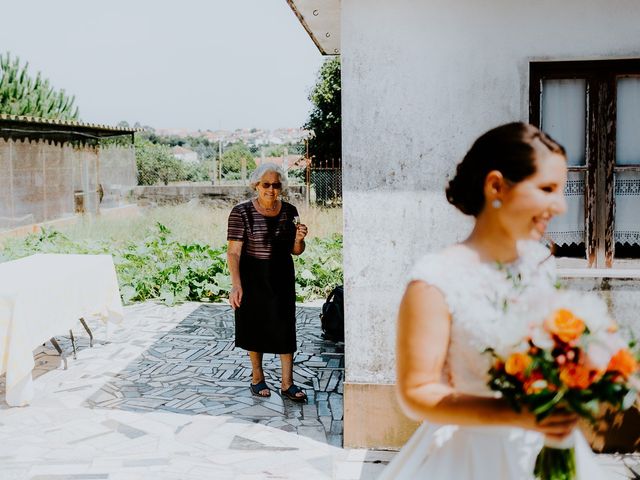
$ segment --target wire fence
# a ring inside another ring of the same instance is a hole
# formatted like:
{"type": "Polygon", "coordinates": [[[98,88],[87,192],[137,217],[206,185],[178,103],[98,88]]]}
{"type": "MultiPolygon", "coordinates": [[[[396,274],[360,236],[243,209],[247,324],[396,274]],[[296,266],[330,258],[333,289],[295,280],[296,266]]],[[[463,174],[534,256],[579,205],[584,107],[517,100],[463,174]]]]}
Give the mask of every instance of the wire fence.
{"type": "Polygon", "coordinates": [[[341,168],[315,168],[309,167],[309,181],[307,185],[309,193],[309,199],[311,203],[326,206],[338,206],[342,205],[342,172],[341,168]]]}

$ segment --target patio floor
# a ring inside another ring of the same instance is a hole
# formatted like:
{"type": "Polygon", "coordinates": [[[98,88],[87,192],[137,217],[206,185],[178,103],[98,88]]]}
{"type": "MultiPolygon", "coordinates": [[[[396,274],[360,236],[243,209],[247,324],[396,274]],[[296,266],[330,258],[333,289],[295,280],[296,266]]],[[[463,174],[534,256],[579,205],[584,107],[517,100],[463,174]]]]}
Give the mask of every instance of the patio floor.
{"type": "MultiPolygon", "coordinates": [[[[395,453],[341,448],[343,423],[342,394],[344,359],[342,347],[320,338],[319,307],[298,306],[298,351],[295,357],[295,380],[310,395],[308,404],[295,403],[279,395],[279,360],[273,355],[265,355],[265,373],[273,394],[268,400],[255,397],[249,392],[250,362],[244,351],[233,348],[233,314],[228,306],[190,303],[170,308],[151,302],[125,307],[125,322],[109,331],[100,322],[90,322],[97,340],[93,349],[79,327],[75,330],[79,347],[77,360],[69,359],[69,370],[62,370],[61,360],[49,346],[36,350],[35,397],[30,407],[10,408],[0,401],[0,463],[2,480],[165,479],[375,479],[395,453]]],[[[620,472],[619,478],[635,478],[631,469],[638,464],[637,456],[600,456],[600,460],[620,472]]],[[[58,337],[64,350],[71,352],[69,337],[58,337]]],[[[4,398],[4,377],[0,377],[0,398],[4,398]]]]}
{"type": "Polygon", "coordinates": [[[344,369],[343,346],[324,341],[320,336],[317,308],[302,307],[297,309],[299,351],[295,357],[294,381],[308,392],[309,404],[294,403],[279,394],[280,362],[276,355],[265,354],[265,377],[274,390],[270,398],[255,398],[248,387],[251,373],[251,364],[245,351],[233,348],[233,313],[228,307],[219,305],[202,305],[155,341],[149,348],[117,374],[88,399],[87,405],[93,408],[113,408],[130,411],[164,411],[183,414],[231,415],[235,418],[269,426],[315,439],[338,447],[342,447],[342,380],[344,369]]]}
{"type": "MultiPolygon", "coordinates": [[[[265,375],[273,393],[268,400],[252,396],[249,389],[250,363],[245,351],[233,348],[233,314],[228,306],[190,303],[170,308],[150,302],[126,307],[124,323],[108,332],[100,322],[90,322],[97,342],[89,349],[88,337],[77,327],[78,359],[69,358],[69,370],[62,370],[61,360],[49,345],[36,351],[35,398],[28,408],[10,408],[0,402],[0,462],[3,480],[16,479],[197,479],[337,478],[342,479],[374,478],[394,453],[342,449],[342,386],[344,359],[342,347],[321,338],[317,307],[298,306],[297,317],[299,350],[295,357],[295,382],[306,389],[310,402],[301,405],[279,395],[279,359],[274,355],[265,355],[265,375]]],[[[66,353],[72,352],[69,337],[57,337],[66,353]]],[[[0,381],[0,397],[4,398],[4,376],[0,381]]]]}

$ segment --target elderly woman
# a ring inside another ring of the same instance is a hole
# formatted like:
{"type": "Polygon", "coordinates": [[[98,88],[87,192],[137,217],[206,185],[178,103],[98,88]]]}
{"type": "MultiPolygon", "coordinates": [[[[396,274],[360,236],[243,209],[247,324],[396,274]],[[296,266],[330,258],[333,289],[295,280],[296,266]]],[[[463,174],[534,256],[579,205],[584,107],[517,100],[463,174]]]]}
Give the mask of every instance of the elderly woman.
{"type": "Polygon", "coordinates": [[[278,198],[286,187],[286,178],[281,168],[273,163],[263,163],[251,174],[250,183],[258,194],[254,199],[235,205],[230,214],[228,224],[228,248],[227,257],[232,283],[229,301],[235,312],[235,345],[248,351],[252,365],[252,381],[250,385],[252,394],[263,397],[270,397],[270,390],[265,381],[262,363],[264,353],[280,354],[282,369],[281,394],[294,401],[306,401],[307,397],[304,391],[293,383],[293,354],[296,349],[295,302],[295,277],[292,255],[300,255],[305,249],[304,239],[307,234],[307,227],[299,223],[296,207],[278,198]]]}

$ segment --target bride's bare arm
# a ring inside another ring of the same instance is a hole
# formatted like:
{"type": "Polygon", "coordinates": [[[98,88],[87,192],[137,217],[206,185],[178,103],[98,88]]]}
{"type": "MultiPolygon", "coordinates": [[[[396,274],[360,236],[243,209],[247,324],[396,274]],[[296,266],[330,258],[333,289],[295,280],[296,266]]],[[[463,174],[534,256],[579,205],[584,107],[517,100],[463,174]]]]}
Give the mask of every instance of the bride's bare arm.
{"type": "Polygon", "coordinates": [[[449,344],[451,319],[448,306],[440,290],[421,281],[414,281],[409,284],[401,303],[398,322],[397,351],[397,378],[400,402],[407,414],[417,421],[427,420],[439,424],[478,425],[508,425],[540,431],[550,436],[564,437],[575,426],[576,416],[567,414],[556,414],[538,424],[530,413],[518,413],[512,410],[504,400],[470,395],[460,393],[442,382],[442,374],[449,344]]]}

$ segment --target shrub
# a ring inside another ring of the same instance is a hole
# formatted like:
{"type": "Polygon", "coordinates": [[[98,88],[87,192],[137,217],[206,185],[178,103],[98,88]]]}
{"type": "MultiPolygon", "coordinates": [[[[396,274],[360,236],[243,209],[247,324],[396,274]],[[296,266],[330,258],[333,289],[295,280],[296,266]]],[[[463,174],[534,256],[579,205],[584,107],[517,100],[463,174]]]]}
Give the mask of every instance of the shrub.
{"type": "MultiPolygon", "coordinates": [[[[228,298],[231,283],[226,261],[226,245],[216,248],[199,242],[184,243],[176,239],[168,228],[158,222],[156,226],[143,240],[131,241],[119,246],[105,240],[72,240],[59,231],[46,229],[21,239],[14,239],[7,242],[0,254],[0,262],[20,258],[37,253],[94,254],[111,254],[114,260],[122,299],[125,304],[153,299],[157,299],[168,305],[186,301],[218,301],[228,298]]],[[[328,239],[312,238],[307,243],[307,251],[301,256],[295,257],[297,300],[303,301],[326,296],[335,284],[342,283],[342,236],[336,235],[328,239]]]]}

